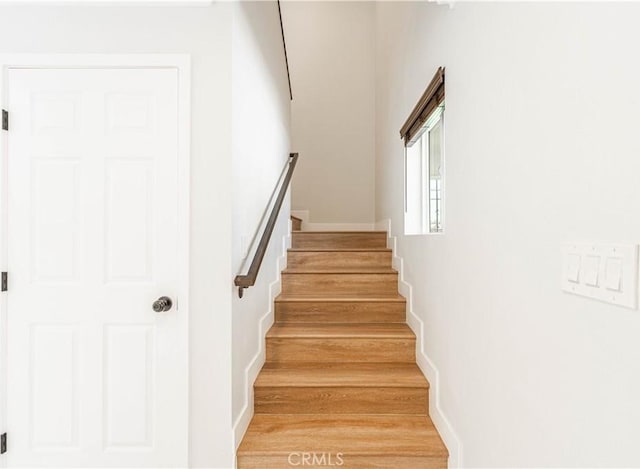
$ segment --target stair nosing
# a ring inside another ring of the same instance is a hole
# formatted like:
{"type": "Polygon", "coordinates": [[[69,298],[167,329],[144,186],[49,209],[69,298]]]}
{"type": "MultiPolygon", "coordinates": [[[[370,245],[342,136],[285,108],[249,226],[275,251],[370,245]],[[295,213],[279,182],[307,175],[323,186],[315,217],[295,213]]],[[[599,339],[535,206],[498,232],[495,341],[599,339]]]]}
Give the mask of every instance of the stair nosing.
{"type": "MultiPolygon", "coordinates": [[[[372,450],[350,450],[348,452],[348,456],[363,457],[393,457],[416,458],[426,458],[441,459],[448,458],[448,452],[430,452],[425,450],[413,451],[409,453],[400,451],[386,451],[380,450],[376,451],[372,450]]],[[[238,456],[287,456],[291,454],[291,450],[250,450],[238,448],[238,456]]],[[[309,416],[315,414],[277,414],[280,415],[303,416],[309,416]]],[[[366,414],[374,416],[385,416],[393,414],[366,414]]],[[[268,414],[256,414],[259,415],[270,415],[268,414]]]]}
{"type": "Polygon", "coordinates": [[[373,383],[367,384],[351,384],[329,383],[297,384],[286,384],[282,385],[270,384],[260,384],[258,380],[254,384],[254,388],[259,388],[264,390],[271,389],[283,389],[287,388],[298,389],[316,389],[320,388],[339,389],[344,389],[348,388],[374,390],[377,389],[421,389],[426,391],[430,388],[427,384],[423,385],[413,384],[377,384],[373,383]]]}
{"type": "Polygon", "coordinates": [[[335,364],[324,364],[302,363],[297,365],[267,364],[261,371],[254,383],[254,388],[269,389],[279,389],[288,388],[303,389],[326,388],[354,388],[377,389],[429,389],[430,384],[418,366],[414,364],[404,365],[400,370],[398,366],[391,366],[387,363],[373,363],[335,364]],[[346,373],[356,377],[360,376],[360,381],[356,383],[343,381],[345,377],[336,372],[346,373]],[[286,375],[286,379],[280,378],[282,374],[286,375]],[[389,368],[394,370],[389,374],[389,368]],[[376,378],[371,378],[377,372],[376,378]],[[364,374],[367,379],[361,378],[364,374]],[[302,378],[298,375],[303,373],[302,378]],[[265,378],[265,374],[270,376],[265,378]],[[263,384],[263,380],[268,382],[263,384]]]}
{"type": "Polygon", "coordinates": [[[319,269],[307,268],[303,269],[293,268],[294,269],[288,268],[281,272],[281,274],[332,274],[342,274],[365,275],[369,274],[378,275],[382,274],[385,275],[397,275],[398,271],[394,269],[376,268],[369,270],[346,270],[338,268],[324,269],[319,269]]]}
{"type": "Polygon", "coordinates": [[[288,251],[291,252],[390,252],[393,251],[389,248],[289,248],[288,251]]]}
{"type": "Polygon", "coordinates": [[[352,297],[344,296],[329,295],[323,296],[300,296],[279,294],[276,298],[274,302],[358,302],[356,303],[365,302],[387,302],[391,303],[406,302],[406,298],[400,295],[394,296],[350,296],[352,297]]]}
{"type": "Polygon", "coordinates": [[[357,231],[296,231],[295,234],[342,234],[346,235],[355,234],[387,234],[387,231],[383,231],[375,230],[369,231],[359,230],[357,231]]]}
{"type": "Polygon", "coordinates": [[[407,339],[411,340],[415,339],[415,334],[406,323],[313,323],[275,323],[269,330],[266,335],[267,338],[276,339],[343,339],[347,338],[356,339],[376,339],[380,340],[393,339],[407,339]],[[378,331],[362,331],[363,327],[367,325],[376,326],[403,326],[405,327],[389,327],[386,332],[383,327],[378,331]],[[277,332],[283,332],[288,330],[290,335],[281,335],[277,332]],[[314,328],[324,329],[326,332],[315,332],[314,328]],[[297,334],[293,329],[298,329],[297,334]]]}

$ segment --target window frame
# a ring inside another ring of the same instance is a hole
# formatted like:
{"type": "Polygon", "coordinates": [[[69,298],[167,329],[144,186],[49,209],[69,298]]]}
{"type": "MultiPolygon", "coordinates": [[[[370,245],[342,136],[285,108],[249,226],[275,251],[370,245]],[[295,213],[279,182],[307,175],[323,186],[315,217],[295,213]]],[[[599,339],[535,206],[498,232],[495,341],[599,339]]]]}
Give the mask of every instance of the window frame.
{"type": "Polygon", "coordinates": [[[414,107],[400,130],[400,136],[404,142],[404,154],[403,158],[404,170],[404,233],[408,235],[445,234],[445,189],[446,184],[445,129],[445,67],[439,67],[426,89],[414,107]],[[432,231],[431,208],[431,183],[430,132],[439,122],[441,126],[440,135],[440,179],[438,215],[436,219],[439,229],[432,231]],[[415,179],[409,180],[409,166],[420,171],[418,185],[415,179]],[[418,143],[422,146],[420,148],[419,163],[416,159],[416,150],[408,150],[418,143]],[[418,200],[414,201],[409,199],[411,191],[411,198],[418,197],[417,190],[420,192],[418,200]],[[408,210],[413,203],[417,205],[416,209],[408,210]],[[410,213],[413,218],[408,218],[410,213]]]}
{"type": "Polygon", "coordinates": [[[445,111],[446,107],[443,101],[431,112],[420,130],[413,136],[411,145],[405,145],[404,158],[404,234],[408,236],[423,235],[439,235],[445,233],[445,199],[446,177],[446,161],[444,149],[445,145],[445,111]],[[419,223],[420,229],[408,231],[407,217],[409,213],[409,191],[408,150],[419,144],[420,155],[419,160],[420,169],[419,184],[420,191],[419,210],[419,223]],[[439,229],[432,231],[431,207],[432,203],[431,194],[431,177],[430,132],[440,122],[440,144],[441,150],[439,204],[439,229]]]}
{"type": "Polygon", "coordinates": [[[431,130],[440,122],[440,177],[439,200],[439,215],[437,219],[440,228],[432,231],[431,226],[432,222],[431,217],[431,205],[432,201],[431,194],[431,150],[430,139],[426,139],[424,146],[427,150],[423,157],[427,163],[427,176],[426,180],[427,186],[426,190],[427,206],[424,217],[426,218],[426,227],[425,234],[444,234],[445,228],[445,212],[444,208],[445,198],[445,161],[446,161],[444,148],[445,138],[445,111],[446,107],[443,101],[434,111],[425,125],[426,129],[424,133],[429,136],[431,130]]]}

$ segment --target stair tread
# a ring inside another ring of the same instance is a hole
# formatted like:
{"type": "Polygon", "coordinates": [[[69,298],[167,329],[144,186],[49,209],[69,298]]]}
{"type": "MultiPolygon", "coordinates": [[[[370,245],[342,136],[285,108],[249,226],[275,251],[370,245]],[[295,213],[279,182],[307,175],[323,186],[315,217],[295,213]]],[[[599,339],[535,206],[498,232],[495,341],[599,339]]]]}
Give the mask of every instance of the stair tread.
{"type": "Polygon", "coordinates": [[[391,252],[391,249],[387,248],[335,248],[329,247],[327,248],[289,248],[288,251],[291,252],[347,252],[391,252]]]}
{"type": "Polygon", "coordinates": [[[300,231],[299,233],[304,235],[333,234],[347,235],[356,234],[385,234],[388,232],[377,230],[373,230],[367,231],[362,230],[358,231],[300,231]]]}
{"type": "Polygon", "coordinates": [[[393,268],[373,267],[344,266],[346,267],[315,268],[303,267],[298,267],[288,268],[282,271],[283,274],[395,274],[399,273],[393,268]]]}
{"type": "Polygon", "coordinates": [[[369,293],[365,294],[358,294],[350,293],[341,295],[335,294],[323,295],[313,294],[281,294],[276,298],[275,302],[359,302],[406,302],[406,299],[402,296],[398,294],[394,295],[380,296],[373,296],[369,293]]]}
{"type": "Polygon", "coordinates": [[[267,332],[267,338],[377,338],[381,339],[388,338],[413,338],[415,337],[412,331],[406,324],[398,323],[355,323],[337,324],[315,323],[277,323],[267,332]]]}
{"type": "Polygon", "coordinates": [[[448,453],[431,420],[426,416],[400,415],[343,415],[275,414],[257,414],[253,418],[238,450],[238,454],[247,455],[267,455],[288,454],[293,451],[322,452],[342,452],[345,456],[368,455],[390,455],[447,457],[448,453]]]}
{"type": "Polygon", "coordinates": [[[288,364],[266,363],[255,382],[255,387],[394,387],[401,388],[410,387],[429,388],[428,383],[416,364],[404,363],[328,363],[288,364]]]}

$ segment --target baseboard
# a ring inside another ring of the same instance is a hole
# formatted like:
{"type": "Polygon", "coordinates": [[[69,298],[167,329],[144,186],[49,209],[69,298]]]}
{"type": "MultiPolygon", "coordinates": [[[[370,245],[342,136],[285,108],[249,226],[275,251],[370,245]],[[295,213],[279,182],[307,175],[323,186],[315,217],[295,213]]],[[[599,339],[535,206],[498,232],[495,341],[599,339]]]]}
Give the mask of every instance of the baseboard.
{"type": "Polygon", "coordinates": [[[288,249],[291,245],[291,222],[289,219],[287,234],[282,237],[282,250],[277,262],[278,266],[277,270],[278,274],[277,279],[269,285],[269,306],[267,312],[261,317],[259,327],[259,335],[260,341],[258,350],[249,364],[245,369],[244,375],[245,387],[245,402],[241,411],[238,417],[233,424],[234,448],[237,451],[252,418],[254,409],[254,392],[253,385],[257,377],[265,362],[265,337],[274,320],[274,311],[275,299],[279,294],[281,290],[280,272],[286,268],[287,258],[286,254],[288,249]]]}
{"type": "Polygon", "coordinates": [[[413,287],[404,277],[404,265],[403,258],[398,255],[397,246],[397,237],[391,235],[391,221],[387,219],[376,223],[374,229],[388,232],[388,246],[393,252],[393,267],[399,272],[399,291],[407,300],[407,322],[416,336],[416,350],[417,364],[430,383],[429,396],[429,410],[430,416],[449,451],[449,468],[463,468],[463,446],[451,423],[443,411],[440,404],[440,382],[438,369],[425,351],[424,323],[415,312],[413,306],[413,287]]]}

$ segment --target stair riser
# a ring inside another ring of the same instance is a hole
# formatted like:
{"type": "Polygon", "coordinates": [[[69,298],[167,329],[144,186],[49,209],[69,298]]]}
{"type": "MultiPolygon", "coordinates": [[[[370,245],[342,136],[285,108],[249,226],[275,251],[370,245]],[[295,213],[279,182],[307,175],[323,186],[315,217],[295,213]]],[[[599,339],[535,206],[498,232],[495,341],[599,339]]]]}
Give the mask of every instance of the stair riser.
{"type": "Polygon", "coordinates": [[[282,455],[239,455],[237,459],[237,469],[281,469],[297,467],[314,468],[339,467],[345,469],[448,469],[448,457],[414,457],[367,455],[350,455],[346,453],[315,453],[316,464],[313,464],[313,454],[306,454],[302,448],[300,451],[282,455]],[[307,461],[303,466],[302,457],[307,457],[307,461]],[[328,459],[331,454],[331,460],[328,459]],[[324,456],[324,460],[320,459],[324,456]]]}
{"type": "Polygon", "coordinates": [[[280,322],[338,323],[404,323],[406,319],[406,304],[402,302],[275,302],[275,321],[280,322]]]}
{"type": "Polygon", "coordinates": [[[255,413],[290,414],[398,414],[428,415],[428,390],[421,388],[316,387],[256,387],[254,397],[255,413]]]}
{"type": "Polygon", "coordinates": [[[266,347],[266,361],[279,363],[292,362],[340,363],[345,362],[390,363],[415,363],[415,339],[389,338],[351,338],[267,338],[266,347]]]}
{"type": "Polygon", "coordinates": [[[331,252],[309,251],[305,252],[293,251],[288,252],[287,266],[291,269],[323,269],[342,268],[346,267],[353,268],[391,268],[392,264],[391,251],[343,252],[331,252]]]}
{"type": "Polygon", "coordinates": [[[292,247],[298,249],[372,249],[387,248],[387,237],[386,233],[373,232],[369,233],[326,233],[292,232],[292,247]]]}
{"type": "Polygon", "coordinates": [[[342,295],[351,294],[356,295],[397,296],[398,288],[397,273],[383,274],[302,274],[282,273],[282,295],[342,295]]]}

